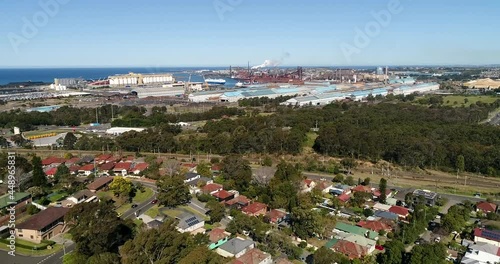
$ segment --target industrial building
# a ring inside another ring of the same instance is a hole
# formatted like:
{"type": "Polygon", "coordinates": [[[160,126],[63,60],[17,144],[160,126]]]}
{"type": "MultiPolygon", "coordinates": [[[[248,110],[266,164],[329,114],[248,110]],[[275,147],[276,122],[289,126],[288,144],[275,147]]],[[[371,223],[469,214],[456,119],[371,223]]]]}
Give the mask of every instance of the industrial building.
{"type": "Polygon", "coordinates": [[[112,87],[122,87],[139,85],[158,84],[163,84],[172,83],[175,81],[174,77],[170,74],[146,74],[134,73],[130,73],[125,75],[117,75],[108,77],[109,81],[109,85],[112,87]]]}
{"type": "Polygon", "coordinates": [[[76,87],[80,84],[85,82],[86,81],[82,78],[55,78],[54,81],[54,85],[57,86],[76,87]]]}
{"type": "Polygon", "coordinates": [[[132,88],[134,89],[130,92],[135,95],[139,98],[154,97],[172,97],[184,95],[185,91],[184,85],[180,85],[182,86],[162,87],[144,87],[132,88]]]}
{"type": "Polygon", "coordinates": [[[133,131],[140,132],[144,130],[144,128],[119,127],[114,127],[106,130],[106,134],[108,134],[116,136],[123,134],[123,133],[133,131]]]}
{"type": "Polygon", "coordinates": [[[431,91],[438,90],[439,88],[439,84],[437,83],[425,83],[421,84],[418,84],[409,86],[405,85],[401,86],[398,87],[393,89],[393,94],[396,95],[401,95],[399,94],[406,95],[404,96],[409,95],[413,93],[423,93],[431,91]]]}

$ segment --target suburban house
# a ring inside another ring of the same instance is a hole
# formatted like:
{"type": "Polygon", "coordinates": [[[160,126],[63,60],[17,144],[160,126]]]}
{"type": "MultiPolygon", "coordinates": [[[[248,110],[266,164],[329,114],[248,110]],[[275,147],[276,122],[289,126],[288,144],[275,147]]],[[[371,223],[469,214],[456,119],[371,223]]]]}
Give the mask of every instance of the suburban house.
{"type": "Polygon", "coordinates": [[[266,215],[269,219],[270,223],[277,224],[279,224],[288,219],[288,214],[285,210],[281,209],[273,209],[266,214],[266,215]]]}
{"type": "Polygon", "coordinates": [[[185,174],[185,178],[184,182],[187,183],[188,183],[197,179],[200,179],[201,175],[198,174],[193,172],[189,172],[185,174]]]}
{"type": "Polygon", "coordinates": [[[57,167],[52,167],[50,168],[45,171],[45,175],[48,177],[53,178],[57,171],[57,167]]]}
{"type": "Polygon", "coordinates": [[[273,263],[271,255],[262,251],[257,248],[252,248],[245,253],[241,256],[229,263],[232,264],[271,264],[273,263]]]}
{"type": "Polygon", "coordinates": [[[185,213],[180,216],[176,218],[180,221],[177,225],[177,230],[182,233],[187,232],[191,232],[204,226],[205,222],[202,218],[190,213],[185,213]]]}
{"type": "Polygon", "coordinates": [[[211,172],[214,174],[219,174],[222,168],[221,165],[217,164],[213,164],[211,167],[211,172]]]}
{"type": "Polygon", "coordinates": [[[197,164],[191,163],[183,163],[185,164],[181,164],[181,167],[185,168],[190,172],[195,172],[196,170],[197,164]]]}
{"type": "Polygon", "coordinates": [[[497,205],[496,204],[485,201],[481,201],[476,204],[476,211],[478,212],[480,211],[486,214],[489,213],[496,213],[497,209],[497,205]]]}
{"type": "Polygon", "coordinates": [[[251,201],[245,196],[243,195],[238,195],[238,196],[230,200],[225,202],[225,205],[232,209],[240,209],[250,204],[251,201]]]}
{"type": "Polygon", "coordinates": [[[255,202],[243,208],[242,207],[242,212],[247,215],[252,216],[265,215],[267,211],[267,205],[259,202],[255,202]]]}
{"type": "Polygon", "coordinates": [[[360,258],[366,255],[365,249],[362,246],[352,242],[344,240],[339,240],[333,245],[331,249],[335,252],[341,253],[342,254],[346,256],[350,259],[352,260],[353,259],[360,258]]]}
{"type": "Polygon", "coordinates": [[[370,239],[362,235],[356,234],[351,234],[353,233],[349,234],[345,234],[338,236],[342,240],[351,242],[361,246],[366,254],[370,254],[375,251],[376,241],[372,239],[370,239]]]}
{"type": "Polygon", "coordinates": [[[108,176],[106,177],[102,177],[98,178],[91,183],[87,185],[87,189],[88,189],[92,192],[97,192],[97,191],[102,189],[109,185],[113,180],[113,177],[108,176]]]}
{"type": "Polygon", "coordinates": [[[471,264],[494,263],[500,263],[500,247],[485,243],[479,243],[475,244],[470,244],[464,256],[461,261],[462,264],[471,264]]]}
{"type": "Polygon", "coordinates": [[[79,174],[85,174],[83,175],[88,176],[94,172],[94,164],[86,164],[88,165],[84,165],[79,168],[78,171],[79,174]]]}
{"type": "Polygon", "coordinates": [[[308,192],[312,191],[312,189],[316,186],[316,182],[310,179],[305,179],[302,181],[301,190],[303,192],[308,192]]]}
{"type": "MultiPolygon", "coordinates": [[[[12,207],[10,206],[14,206],[16,215],[21,214],[22,210],[24,207],[32,202],[32,198],[30,193],[19,192],[15,192],[13,196],[14,199],[11,200],[11,196],[8,193],[4,195],[0,196],[0,211],[12,207]]],[[[3,225],[5,223],[9,220],[10,214],[5,214],[7,215],[0,216],[0,225],[3,225]]]]}
{"type": "Polygon", "coordinates": [[[207,194],[213,195],[212,194],[217,192],[221,190],[223,190],[223,186],[219,184],[215,183],[210,183],[212,184],[207,184],[203,187],[201,189],[202,193],[207,194]]]}
{"type": "Polygon", "coordinates": [[[121,174],[119,175],[125,176],[127,175],[131,167],[132,163],[128,162],[118,162],[120,163],[116,163],[113,169],[113,171],[115,174],[116,175],[121,174]]]}
{"type": "Polygon", "coordinates": [[[87,156],[82,157],[79,161],[80,164],[88,163],[92,163],[94,161],[94,157],[89,155],[87,156]]]}
{"type": "Polygon", "coordinates": [[[439,197],[437,193],[429,191],[430,190],[421,190],[417,189],[413,191],[413,199],[415,203],[418,201],[419,197],[423,197],[425,199],[426,203],[426,205],[430,206],[434,206],[436,202],[439,197]]]}
{"type": "Polygon", "coordinates": [[[108,160],[113,156],[110,154],[102,154],[100,155],[95,158],[95,162],[99,164],[103,164],[108,162],[108,160]]]}
{"type": "MultiPolygon", "coordinates": [[[[378,200],[379,198],[380,200],[381,193],[379,189],[377,189],[372,192],[374,198],[378,200]]],[[[392,191],[390,189],[386,189],[385,193],[386,197],[386,198],[391,196],[392,195],[392,191]]]]}
{"type": "Polygon", "coordinates": [[[95,202],[99,201],[98,197],[95,194],[95,193],[87,189],[85,189],[77,192],[71,196],[66,199],[74,204],[78,204],[84,202],[95,202]]]}
{"type": "Polygon", "coordinates": [[[79,170],[80,170],[80,166],[76,165],[71,165],[69,168],[70,174],[78,174],[79,170]]]}
{"type": "Polygon", "coordinates": [[[33,216],[24,222],[16,226],[16,236],[17,238],[30,241],[34,243],[41,243],[42,240],[48,240],[60,233],[64,231],[65,228],[64,217],[69,210],[69,208],[59,207],[50,207],[44,210],[33,216]]]}
{"type": "Polygon", "coordinates": [[[324,180],[320,180],[315,187],[315,188],[323,192],[321,193],[329,193],[330,191],[333,187],[333,183],[330,181],[324,180]]]}
{"type": "Polygon", "coordinates": [[[375,211],[373,216],[379,218],[387,219],[389,220],[396,221],[400,218],[399,217],[397,214],[390,212],[386,211],[382,211],[378,210],[376,211],[375,211]]]}
{"type": "Polygon", "coordinates": [[[356,192],[360,192],[371,193],[372,192],[371,187],[362,185],[357,185],[356,187],[352,188],[352,192],[354,193],[356,192]]]}
{"type": "Polygon", "coordinates": [[[252,249],[256,246],[253,240],[236,237],[232,239],[231,239],[217,248],[216,251],[218,254],[224,257],[229,258],[233,257],[237,258],[241,256],[247,252],[248,250],[252,249]]]}
{"type": "Polygon", "coordinates": [[[336,185],[330,189],[330,193],[334,195],[350,194],[351,192],[351,187],[348,185],[338,184],[336,185]]]}
{"type": "Polygon", "coordinates": [[[342,194],[338,196],[337,197],[337,198],[340,202],[345,203],[349,201],[350,199],[350,195],[345,193],[342,194]]]}
{"type": "Polygon", "coordinates": [[[108,175],[110,175],[110,173],[113,169],[115,165],[115,163],[113,162],[107,162],[109,163],[105,163],[99,166],[99,171],[108,175]]]}
{"type": "Polygon", "coordinates": [[[146,225],[148,229],[157,229],[161,227],[162,224],[163,226],[163,222],[156,219],[152,219],[154,220],[147,222],[147,224],[146,225]]]}
{"type": "Polygon", "coordinates": [[[370,239],[377,240],[378,238],[378,233],[365,228],[360,227],[348,224],[342,222],[338,222],[335,227],[334,232],[335,232],[341,235],[344,234],[356,234],[370,239]]]}
{"type": "Polygon", "coordinates": [[[475,228],[474,233],[474,242],[478,243],[480,242],[490,244],[495,246],[500,247],[500,231],[489,230],[481,228],[475,228]]]}
{"type": "Polygon", "coordinates": [[[388,205],[380,203],[375,203],[372,208],[373,208],[373,210],[383,211],[387,211],[388,212],[392,206],[390,205],[388,205]]]}
{"type": "Polygon", "coordinates": [[[49,157],[47,158],[42,160],[42,166],[45,167],[56,167],[62,164],[66,161],[64,158],[53,157],[49,157]]]}
{"type": "Polygon", "coordinates": [[[378,233],[379,232],[382,230],[383,230],[387,233],[392,231],[393,230],[392,226],[383,221],[378,221],[370,220],[368,221],[359,221],[357,224],[357,226],[371,230],[378,233]]]}
{"type": "Polygon", "coordinates": [[[218,247],[227,242],[230,236],[230,233],[226,232],[224,229],[218,228],[216,228],[214,229],[208,233],[209,239],[211,243],[208,248],[212,250],[218,247]]]}
{"type": "Polygon", "coordinates": [[[135,175],[139,175],[141,173],[149,167],[149,164],[144,162],[140,162],[142,163],[136,163],[134,167],[130,169],[130,173],[131,172],[135,175]]]}
{"type": "Polygon", "coordinates": [[[214,196],[219,202],[223,202],[228,201],[234,198],[235,195],[232,193],[225,190],[220,190],[220,191],[213,193],[212,196],[214,196]]]}
{"type": "Polygon", "coordinates": [[[390,210],[388,211],[398,215],[399,218],[404,220],[405,219],[407,218],[409,214],[409,210],[407,208],[400,206],[391,206],[390,210]]]}
{"type": "Polygon", "coordinates": [[[69,167],[73,165],[76,165],[80,160],[80,158],[76,157],[74,157],[65,161],[65,165],[69,167]]]}

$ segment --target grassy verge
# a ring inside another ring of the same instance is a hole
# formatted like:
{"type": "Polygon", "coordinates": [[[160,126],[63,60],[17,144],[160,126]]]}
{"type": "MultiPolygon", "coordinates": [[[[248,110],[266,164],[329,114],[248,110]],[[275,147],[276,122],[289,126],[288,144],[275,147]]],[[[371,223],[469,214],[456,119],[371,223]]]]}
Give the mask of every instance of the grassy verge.
{"type": "MultiPolygon", "coordinates": [[[[16,248],[16,254],[24,255],[29,256],[42,256],[49,255],[58,251],[62,249],[62,245],[56,244],[54,244],[51,249],[37,250],[33,250],[25,248],[18,246],[16,248]]],[[[16,239],[16,245],[22,245],[26,247],[31,247],[44,245],[42,244],[37,244],[19,239],[16,239]]],[[[7,249],[9,245],[4,242],[5,241],[0,241],[0,248],[3,249],[7,249]]]]}
{"type": "Polygon", "coordinates": [[[498,97],[490,96],[474,96],[452,95],[448,95],[450,96],[445,96],[443,99],[444,105],[449,106],[461,107],[462,106],[468,107],[472,104],[474,104],[479,101],[483,102],[484,103],[492,103],[499,99],[498,97]]]}
{"type": "Polygon", "coordinates": [[[133,202],[136,203],[141,203],[145,201],[153,196],[153,190],[150,188],[145,187],[145,191],[141,193],[140,191],[137,192],[135,197],[133,198],[133,202]]]}
{"type": "Polygon", "coordinates": [[[158,216],[159,212],[159,208],[158,205],[154,205],[154,206],[147,210],[144,214],[149,216],[150,217],[154,218],[158,216]]]}

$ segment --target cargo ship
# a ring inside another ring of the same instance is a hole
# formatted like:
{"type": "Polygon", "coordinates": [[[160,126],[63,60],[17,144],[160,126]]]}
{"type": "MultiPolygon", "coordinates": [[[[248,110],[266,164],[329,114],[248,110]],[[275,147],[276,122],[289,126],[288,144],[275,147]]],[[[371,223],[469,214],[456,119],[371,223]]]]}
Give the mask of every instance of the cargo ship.
{"type": "Polygon", "coordinates": [[[208,78],[210,79],[205,79],[205,82],[210,85],[223,85],[227,82],[226,81],[225,79],[212,79],[208,78]]]}

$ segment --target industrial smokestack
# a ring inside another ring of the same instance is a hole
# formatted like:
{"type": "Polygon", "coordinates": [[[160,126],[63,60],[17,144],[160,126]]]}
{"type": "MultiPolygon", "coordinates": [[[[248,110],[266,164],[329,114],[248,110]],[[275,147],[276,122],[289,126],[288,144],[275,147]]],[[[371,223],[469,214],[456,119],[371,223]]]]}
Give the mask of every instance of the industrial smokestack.
{"type": "Polygon", "coordinates": [[[385,82],[388,83],[388,68],[386,65],[385,72],[385,82]]]}

